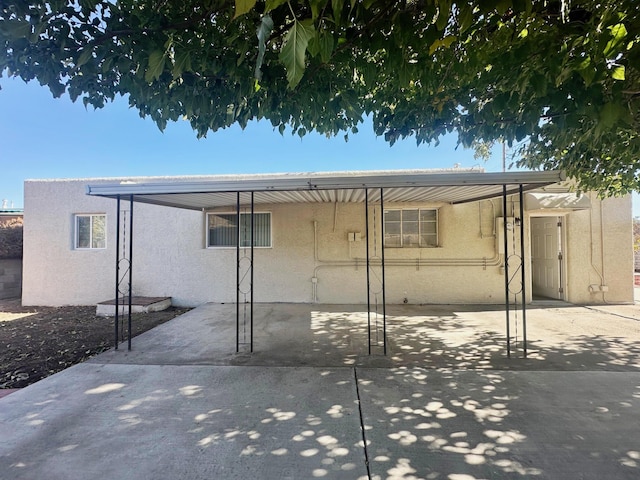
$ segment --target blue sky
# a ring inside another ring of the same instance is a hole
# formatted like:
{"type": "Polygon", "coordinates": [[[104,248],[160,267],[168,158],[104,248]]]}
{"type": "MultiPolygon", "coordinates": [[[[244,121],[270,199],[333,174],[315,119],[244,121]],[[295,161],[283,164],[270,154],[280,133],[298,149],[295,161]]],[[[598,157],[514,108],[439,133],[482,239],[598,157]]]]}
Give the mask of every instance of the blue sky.
{"type": "Polygon", "coordinates": [[[432,168],[450,168],[457,164],[463,167],[482,166],[488,171],[501,171],[501,148],[496,148],[491,159],[485,163],[474,159],[472,151],[456,147],[455,136],[445,137],[438,147],[425,145],[417,147],[413,138],[398,142],[392,148],[381,138],[375,137],[370,124],[363,125],[346,143],[342,136],[330,139],[312,132],[301,139],[288,133],[282,136],[266,122],[253,122],[244,131],[236,127],[209,133],[207,138],[198,140],[187,122],[172,123],[162,133],[149,118],[141,119],[136,110],[129,109],[126,99],[119,99],[100,110],[87,109],[80,103],[72,103],[66,95],[55,100],[47,88],[33,82],[26,84],[22,81],[2,77],[0,84],[0,199],[7,199],[17,207],[23,207],[23,180],[30,178],[59,178],[284,172],[432,168]]]}

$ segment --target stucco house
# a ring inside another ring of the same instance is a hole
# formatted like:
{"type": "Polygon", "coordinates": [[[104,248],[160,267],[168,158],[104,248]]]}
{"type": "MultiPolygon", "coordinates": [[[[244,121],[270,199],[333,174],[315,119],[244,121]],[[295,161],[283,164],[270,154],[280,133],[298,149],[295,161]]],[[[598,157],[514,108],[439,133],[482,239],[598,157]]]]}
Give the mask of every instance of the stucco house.
{"type": "Polygon", "coordinates": [[[335,172],[331,173],[41,180],[25,181],[24,276],[22,299],[25,305],[90,305],[113,298],[116,279],[121,282],[131,263],[132,295],[170,297],[175,305],[194,306],[207,302],[231,303],[268,302],[344,304],[387,303],[431,303],[502,304],[508,296],[513,301],[562,300],[576,304],[633,303],[632,209],[630,196],[600,200],[594,193],[573,194],[559,172],[520,172],[492,173],[460,169],[440,171],[335,172]]]}

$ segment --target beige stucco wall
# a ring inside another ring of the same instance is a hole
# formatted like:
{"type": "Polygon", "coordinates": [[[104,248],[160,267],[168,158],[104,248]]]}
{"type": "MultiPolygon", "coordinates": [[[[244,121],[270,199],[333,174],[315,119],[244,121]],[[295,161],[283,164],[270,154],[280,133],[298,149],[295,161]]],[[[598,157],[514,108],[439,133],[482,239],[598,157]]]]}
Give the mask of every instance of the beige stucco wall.
{"type": "MultiPolygon", "coordinates": [[[[25,207],[23,304],[28,305],[94,304],[114,297],[115,233],[116,200],[85,196],[85,186],[99,180],[27,181],[25,185],[25,207]],[[73,216],[78,213],[107,213],[108,247],[103,250],[74,250],[73,245],[73,216]]],[[[272,212],[272,248],[255,248],[254,299],[259,302],[367,303],[364,205],[360,204],[260,204],[255,210],[272,212]],[[349,243],[348,232],[359,232],[362,240],[349,243]]],[[[479,303],[504,303],[504,281],[494,233],[495,217],[501,215],[500,200],[460,205],[386,204],[384,208],[439,207],[439,248],[385,249],[387,303],[479,303]]],[[[170,296],[177,305],[196,305],[206,302],[236,302],[235,249],[205,248],[205,213],[135,203],[134,210],[133,291],[135,295],[170,296]]],[[[633,301],[631,276],[632,268],[630,200],[622,199],[605,205],[605,274],[609,289],[606,300],[633,301]],[[615,244],[620,236],[629,239],[629,246],[615,244]],[[618,276],[617,272],[627,270],[629,274],[618,276]]],[[[575,256],[581,260],[587,254],[584,249],[600,238],[599,232],[590,239],[587,212],[570,213],[569,241],[576,239],[575,256]]],[[[570,281],[580,282],[571,288],[569,300],[581,302],[602,302],[602,296],[588,294],[588,286],[593,280],[593,265],[578,267],[571,262],[570,281]]],[[[380,228],[373,229],[374,219],[379,223],[381,214],[378,206],[370,210],[371,257],[381,257],[380,228]],[[372,247],[375,235],[378,247],[372,247]]],[[[373,266],[371,278],[372,291],[379,291],[380,266],[373,266]]]]}
{"type": "Polygon", "coordinates": [[[566,217],[567,271],[567,301],[580,304],[633,302],[633,253],[631,196],[599,200],[596,195],[591,194],[592,209],[569,213],[566,217]],[[597,286],[603,285],[609,288],[607,292],[591,289],[590,285],[597,286]]]}
{"type": "Polygon", "coordinates": [[[79,182],[26,182],[25,184],[25,202],[23,252],[23,304],[28,305],[48,305],[89,304],[107,299],[112,289],[114,275],[113,270],[115,256],[111,243],[115,233],[113,221],[108,222],[107,250],[79,251],[73,250],[73,213],[110,213],[114,211],[114,203],[109,200],[85,197],[83,184],[79,182]]]}

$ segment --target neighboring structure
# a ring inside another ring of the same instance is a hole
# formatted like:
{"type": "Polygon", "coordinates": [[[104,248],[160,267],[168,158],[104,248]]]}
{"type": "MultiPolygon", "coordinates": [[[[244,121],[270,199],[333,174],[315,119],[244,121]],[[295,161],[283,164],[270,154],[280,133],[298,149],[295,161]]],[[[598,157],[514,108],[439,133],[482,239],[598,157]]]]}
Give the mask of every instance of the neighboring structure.
{"type": "Polygon", "coordinates": [[[22,219],[23,215],[23,209],[14,207],[13,202],[3,199],[0,205],[0,223],[8,222],[13,220],[22,219]]]}
{"type": "Polygon", "coordinates": [[[21,246],[22,244],[21,237],[23,210],[19,208],[14,208],[13,203],[3,199],[0,208],[0,299],[15,298],[19,298],[21,293],[22,277],[22,255],[21,246]]]}
{"type": "Polygon", "coordinates": [[[511,301],[517,300],[522,287],[518,270],[524,265],[526,301],[540,298],[557,299],[580,304],[633,302],[633,263],[631,198],[627,197],[602,200],[589,193],[577,196],[548,172],[482,173],[474,170],[436,171],[346,172],[342,173],[63,180],[29,180],[25,182],[25,209],[23,305],[95,304],[114,297],[116,258],[126,258],[133,262],[133,295],[171,297],[176,305],[193,306],[207,302],[246,303],[250,294],[256,302],[306,302],[360,304],[370,301],[391,303],[505,303],[505,247],[509,258],[507,280],[518,280],[509,287],[511,301]],[[134,198],[132,256],[128,255],[130,228],[130,194],[134,198]],[[120,228],[116,229],[117,196],[121,196],[120,228]],[[519,186],[523,187],[524,217],[520,216],[519,186]],[[237,281],[238,265],[252,276],[237,281]],[[520,232],[523,227],[524,257],[520,262],[520,232]],[[249,269],[253,236],[253,269],[249,269]],[[254,191],[254,216],[250,209],[254,191]],[[238,243],[238,218],[240,226],[240,249],[238,243]],[[242,287],[250,281],[254,289],[242,287]],[[502,199],[503,185],[508,195],[502,199]]]}

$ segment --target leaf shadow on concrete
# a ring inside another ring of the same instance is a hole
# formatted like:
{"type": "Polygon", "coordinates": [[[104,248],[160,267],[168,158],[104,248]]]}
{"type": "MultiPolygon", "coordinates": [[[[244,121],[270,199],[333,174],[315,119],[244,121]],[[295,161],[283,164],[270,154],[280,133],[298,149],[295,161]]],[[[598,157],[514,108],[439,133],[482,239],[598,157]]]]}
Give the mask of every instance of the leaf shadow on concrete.
{"type": "MultiPolygon", "coordinates": [[[[637,478],[640,474],[640,437],[636,420],[640,414],[640,351],[632,332],[626,337],[611,325],[612,334],[595,334],[577,319],[572,328],[542,328],[543,318],[531,317],[539,323],[532,328],[528,359],[519,358],[519,340],[514,337],[514,357],[507,360],[498,326],[502,324],[502,312],[474,312],[452,309],[391,309],[389,321],[389,356],[366,355],[366,318],[360,309],[322,309],[315,306],[300,308],[284,317],[291,323],[276,328],[265,320],[256,333],[260,353],[236,357],[254,366],[223,366],[229,357],[227,339],[216,339],[215,354],[224,347],[224,356],[206,365],[213,353],[200,344],[192,347],[204,356],[201,364],[164,357],[163,363],[140,365],[145,350],[195,321],[194,312],[158,328],[166,332],[147,343],[142,340],[140,357],[123,352],[74,367],[82,375],[60,375],[56,382],[44,382],[2,400],[8,407],[0,417],[5,426],[0,468],[10,478],[85,478],[89,476],[125,476],[134,470],[140,478],[337,478],[477,480],[487,478],[637,478]],[[302,357],[310,366],[297,366],[302,357]]],[[[199,339],[197,330],[180,338],[180,350],[199,339]]],[[[270,306],[268,319],[282,307],[270,306]]],[[[206,332],[215,332],[215,323],[207,323],[206,332]]],[[[553,319],[554,312],[538,312],[553,319]]],[[[234,329],[223,328],[226,336],[234,329]]]]}

